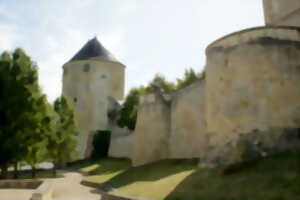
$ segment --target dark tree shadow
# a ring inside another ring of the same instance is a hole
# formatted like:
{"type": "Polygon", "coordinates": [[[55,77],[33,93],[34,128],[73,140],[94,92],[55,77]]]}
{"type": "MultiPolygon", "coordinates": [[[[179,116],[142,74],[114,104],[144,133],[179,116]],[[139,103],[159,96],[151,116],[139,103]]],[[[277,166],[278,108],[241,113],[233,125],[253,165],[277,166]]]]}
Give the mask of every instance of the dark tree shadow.
{"type": "Polygon", "coordinates": [[[106,183],[111,185],[116,189],[138,181],[155,181],[166,177],[175,174],[188,170],[196,169],[195,168],[195,166],[197,166],[198,159],[192,159],[190,160],[165,160],[137,167],[133,167],[114,177],[106,182],[106,183]]]}
{"type": "Polygon", "coordinates": [[[128,159],[118,159],[110,158],[108,159],[102,160],[100,165],[96,168],[92,170],[87,174],[91,175],[108,174],[109,174],[120,171],[124,171],[130,168],[131,166],[131,161],[128,159]]]}
{"type": "Polygon", "coordinates": [[[93,159],[87,160],[74,162],[70,164],[68,164],[67,169],[69,170],[73,170],[77,171],[77,170],[85,175],[91,175],[106,174],[113,173],[118,171],[122,171],[126,170],[131,167],[131,161],[128,159],[124,159],[104,158],[106,159],[98,160],[91,160],[93,159]],[[82,169],[84,169],[93,165],[99,165],[99,166],[93,169],[86,171],[82,169]]]}
{"type": "Polygon", "coordinates": [[[168,200],[208,200],[212,199],[217,200],[248,200],[253,199],[276,200],[300,199],[300,179],[298,174],[300,159],[300,153],[288,153],[290,152],[276,155],[266,158],[262,158],[254,160],[244,167],[227,175],[222,175],[222,168],[210,169],[199,169],[183,180],[165,199],[168,200]]]}

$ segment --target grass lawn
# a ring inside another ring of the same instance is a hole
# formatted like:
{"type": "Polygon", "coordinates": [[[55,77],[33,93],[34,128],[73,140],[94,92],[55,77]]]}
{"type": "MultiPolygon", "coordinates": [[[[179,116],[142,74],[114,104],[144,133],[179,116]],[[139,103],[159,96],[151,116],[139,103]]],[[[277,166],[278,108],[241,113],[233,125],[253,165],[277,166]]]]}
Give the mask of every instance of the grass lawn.
{"type": "Polygon", "coordinates": [[[90,161],[74,167],[89,174],[88,180],[100,183],[108,183],[117,189],[115,193],[128,196],[141,197],[148,199],[163,200],[161,199],[172,200],[258,200],[300,200],[300,153],[283,153],[278,155],[253,161],[243,169],[230,175],[222,176],[219,169],[197,169],[197,160],[166,160],[138,167],[130,167],[130,161],[122,159],[106,159],[98,161],[90,161]]]}

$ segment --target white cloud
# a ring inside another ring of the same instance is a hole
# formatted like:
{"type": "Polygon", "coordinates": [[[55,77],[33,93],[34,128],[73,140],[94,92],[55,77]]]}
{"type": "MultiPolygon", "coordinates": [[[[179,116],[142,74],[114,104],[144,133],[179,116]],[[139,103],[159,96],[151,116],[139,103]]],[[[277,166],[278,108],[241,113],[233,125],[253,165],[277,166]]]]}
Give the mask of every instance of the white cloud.
{"type": "Polygon", "coordinates": [[[137,7],[137,0],[121,0],[120,2],[119,11],[121,15],[125,15],[130,14],[135,11],[136,11],[137,7]]]}

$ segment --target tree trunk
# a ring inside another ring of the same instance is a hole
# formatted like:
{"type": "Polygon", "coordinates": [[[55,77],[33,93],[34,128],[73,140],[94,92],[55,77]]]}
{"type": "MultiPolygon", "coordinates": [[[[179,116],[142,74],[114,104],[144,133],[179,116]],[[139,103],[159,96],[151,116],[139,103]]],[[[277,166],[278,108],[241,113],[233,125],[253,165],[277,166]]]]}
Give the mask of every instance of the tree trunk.
{"type": "Polygon", "coordinates": [[[35,166],[32,166],[32,178],[35,178],[36,176],[36,170],[35,166]]]}
{"type": "Polygon", "coordinates": [[[18,179],[19,177],[18,164],[17,160],[14,164],[14,179],[18,179]]]}
{"type": "Polygon", "coordinates": [[[8,175],[8,165],[9,165],[6,161],[6,163],[1,164],[1,179],[7,179],[8,175]]]}
{"type": "Polygon", "coordinates": [[[57,173],[56,174],[57,164],[55,161],[53,164],[53,176],[56,177],[57,173]]]}

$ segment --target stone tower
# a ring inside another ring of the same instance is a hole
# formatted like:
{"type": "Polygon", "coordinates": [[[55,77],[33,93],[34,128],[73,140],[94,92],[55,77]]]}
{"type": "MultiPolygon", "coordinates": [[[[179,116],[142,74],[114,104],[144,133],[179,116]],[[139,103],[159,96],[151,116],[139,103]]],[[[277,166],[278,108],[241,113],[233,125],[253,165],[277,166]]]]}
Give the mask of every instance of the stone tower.
{"type": "Polygon", "coordinates": [[[106,49],[103,46],[95,37],[86,43],[72,59],[63,66],[63,93],[70,101],[75,111],[77,121],[80,132],[78,139],[79,146],[78,149],[80,153],[79,159],[87,158],[90,154],[92,149],[92,143],[93,133],[100,130],[108,130],[108,121],[107,117],[108,101],[108,96],[118,100],[123,99],[124,93],[124,87],[125,65],[116,60],[116,58],[106,49]]]}
{"type": "Polygon", "coordinates": [[[300,1],[298,0],[264,0],[264,9],[266,25],[271,26],[300,26],[300,1]]]}

